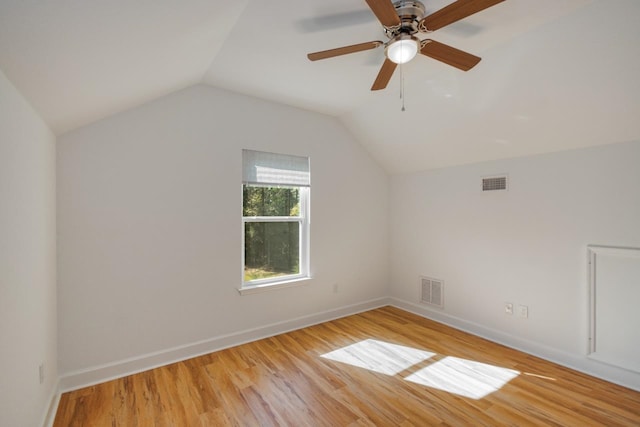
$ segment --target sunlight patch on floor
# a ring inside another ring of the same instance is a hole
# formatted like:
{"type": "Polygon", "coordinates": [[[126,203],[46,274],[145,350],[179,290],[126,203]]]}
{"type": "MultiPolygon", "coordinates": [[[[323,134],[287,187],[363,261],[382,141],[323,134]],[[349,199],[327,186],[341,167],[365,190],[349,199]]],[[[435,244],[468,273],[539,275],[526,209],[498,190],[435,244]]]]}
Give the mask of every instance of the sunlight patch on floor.
{"type": "Polygon", "coordinates": [[[555,381],[556,381],[556,379],[552,377],[541,375],[540,374],[528,373],[524,372],[523,375],[534,377],[546,380],[555,381]]]}
{"type": "MultiPolygon", "coordinates": [[[[446,356],[420,369],[403,379],[417,384],[469,398],[478,400],[496,391],[521,374],[519,371],[470,360],[450,356],[446,356]]],[[[391,376],[397,375],[411,368],[418,369],[417,365],[438,355],[432,352],[373,339],[367,339],[321,355],[323,358],[391,376]]]]}
{"type": "Polygon", "coordinates": [[[391,375],[395,375],[418,363],[422,362],[434,356],[435,353],[373,339],[367,339],[333,351],[320,356],[324,358],[377,372],[382,374],[391,375]]]}
{"type": "Polygon", "coordinates": [[[518,371],[469,360],[448,356],[437,362],[424,368],[404,379],[422,385],[473,399],[480,399],[498,390],[520,374],[518,371]]]}

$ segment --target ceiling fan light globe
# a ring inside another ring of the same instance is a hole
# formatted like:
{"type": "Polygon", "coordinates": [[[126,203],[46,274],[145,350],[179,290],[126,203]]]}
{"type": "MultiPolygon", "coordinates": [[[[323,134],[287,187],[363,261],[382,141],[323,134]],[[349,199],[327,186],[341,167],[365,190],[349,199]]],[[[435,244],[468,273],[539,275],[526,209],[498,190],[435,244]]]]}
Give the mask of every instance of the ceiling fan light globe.
{"type": "Polygon", "coordinates": [[[393,41],[387,46],[386,51],[387,58],[391,61],[397,64],[402,64],[408,62],[414,58],[418,51],[418,41],[413,37],[409,37],[405,38],[401,38],[393,41]]]}

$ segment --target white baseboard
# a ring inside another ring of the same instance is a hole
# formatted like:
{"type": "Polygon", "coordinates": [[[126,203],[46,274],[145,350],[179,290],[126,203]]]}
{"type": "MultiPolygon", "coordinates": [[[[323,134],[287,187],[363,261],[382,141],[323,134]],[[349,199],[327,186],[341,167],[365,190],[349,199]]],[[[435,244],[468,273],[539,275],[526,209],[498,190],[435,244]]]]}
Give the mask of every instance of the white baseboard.
{"type": "Polygon", "coordinates": [[[60,377],[59,388],[61,393],[100,383],[169,364],[261,339],[324,322],[391,304],[390,299],[384,297],[325,311],[234,333],[220,336],[197,342],[107,364],[69,373],[60,377]]]}
{"type": "Polygon", "coordinates": [[[41,425],[44,427],[52,427],[55,419],[60,398],[60,393],[59,389],[60,385],[60,380],[58,379],[55,384],[48,400],[49,403],[43,416],[43,421],[41,425]]]}
{"type": "Polygon", "coordinates": [[[636,390],[640,392],[640,375],[592,360],[583,355],[576,355],[499,331],[419,304],[391,297],[385,297],[321,312],[209,339],[79,371],[72,372],[61,376],[52,396],[50,406],[43,425],[48,426],[52,425],[59,399],[61,393],[89,386],[213,352],[238,345],[328,321],[384,306],[390,305],[506,346],[522,351],[581,372],[636,390]]]}
{"type": "Polygon", "coordinates": [[[439,310],[432,309],[427,306],[390,297],[390,305],[398,308],[489,340],[506,346],[584,373],[640,392],[640,374],[598,362],[583,355],[572,354],[548,346],[499,331],[443,312],[439,310]]]}

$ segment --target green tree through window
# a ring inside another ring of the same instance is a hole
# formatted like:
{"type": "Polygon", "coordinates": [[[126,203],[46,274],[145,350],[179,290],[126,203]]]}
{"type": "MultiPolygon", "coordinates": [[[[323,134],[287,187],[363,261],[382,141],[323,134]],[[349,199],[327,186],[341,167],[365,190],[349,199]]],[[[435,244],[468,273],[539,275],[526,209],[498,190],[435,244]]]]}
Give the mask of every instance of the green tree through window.
{"type": "Polygon", "coordinates": [[[255,187],[244,185],[243,190],[243,217],[291,217],[294,221],[264,222],[245,222],[245,281],[296,274],[300,274],[299,257],[299,231],[300,193],[299,188],[265,187],[255,187]]]}

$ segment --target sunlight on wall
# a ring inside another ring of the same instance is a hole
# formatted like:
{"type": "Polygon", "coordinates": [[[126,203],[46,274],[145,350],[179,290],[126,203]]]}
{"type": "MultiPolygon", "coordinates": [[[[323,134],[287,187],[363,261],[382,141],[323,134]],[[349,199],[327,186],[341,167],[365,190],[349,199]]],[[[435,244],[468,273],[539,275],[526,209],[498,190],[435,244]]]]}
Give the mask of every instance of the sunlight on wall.
{"type": "MultiPolygon", "coordinates": [[[[428,365],[407,376],[402,378],[407,381],[443,391],[478,400],[498,390],[510,381],[520,375],[519,371],[470,360],[449,356],[445,357],[428,365]]],[[[432,358],[438,354],[432,352],[372,339],[367,339],[325,354],[320,357],[387,375],[394,376],[432,358]]]]}
{"type": "Polygon", "coordinates": [[[456,394],[478,400],[498,390],[511,380],[519,375],[518,371],[469,360],[448,356],[428,366],[405,378],[406,380],[429,387],[456,394]]]}
{"type": "Polygon", "coordinates": [[[426,360],[434,356],[434,353],[400,345],[389,343],[373,339],[368,339],[359,342],[322,355],[321,357],[335,361],[370,370],[376,372],[388,375],[395,375],[403,371],[416,364],[426,360]]]}

